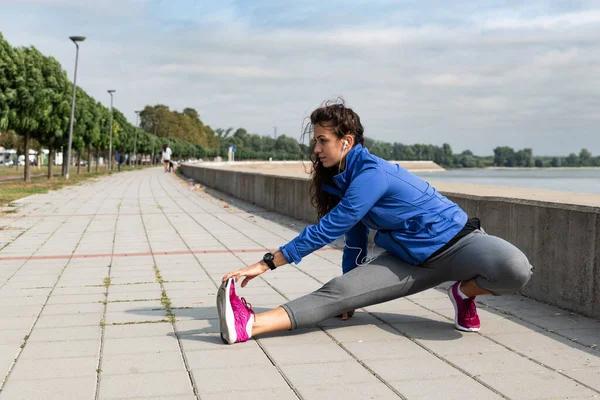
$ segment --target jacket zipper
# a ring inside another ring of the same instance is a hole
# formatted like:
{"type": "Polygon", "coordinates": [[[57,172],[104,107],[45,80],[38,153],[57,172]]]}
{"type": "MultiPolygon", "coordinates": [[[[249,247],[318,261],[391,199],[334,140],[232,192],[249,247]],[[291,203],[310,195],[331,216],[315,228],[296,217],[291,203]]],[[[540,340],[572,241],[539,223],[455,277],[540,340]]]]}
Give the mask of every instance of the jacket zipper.
{"type": "Polygon", "coordinates": [[[393,236],[391,232],[388,232],[389,237],[399,246],[400,246],[411,259],[416,262],[416,265],[420,265],[421,264],[409,251],[409,250],[394,237],[393,236]]]}

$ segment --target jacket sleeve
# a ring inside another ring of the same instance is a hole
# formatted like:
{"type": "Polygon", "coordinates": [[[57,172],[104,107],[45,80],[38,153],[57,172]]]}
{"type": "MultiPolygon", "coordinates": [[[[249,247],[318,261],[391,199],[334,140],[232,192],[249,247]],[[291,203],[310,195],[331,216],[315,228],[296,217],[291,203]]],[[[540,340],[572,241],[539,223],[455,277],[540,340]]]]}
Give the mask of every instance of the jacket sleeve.
{"type": "Polygon", "coordinates": [[[365,168],[352,180],[340,203],[321,219],[318,224],[306,227],[299,235],[290,242],[280,248],[288,263],[299,263],[303,257],[332,242],[343,235],[356,225],[373,206],[386,192],[388,188],[387,174],[376,164],[365,168]]]}
{"type": "Polygon", "coordinates": [[[364,223],[359,221],[358,223],[347,232],[345,240],[345,246],[343,250],[342,265],[342,269],[344,274],[350,271],[363,261],[367,256],[369,229],[364,223]]]}

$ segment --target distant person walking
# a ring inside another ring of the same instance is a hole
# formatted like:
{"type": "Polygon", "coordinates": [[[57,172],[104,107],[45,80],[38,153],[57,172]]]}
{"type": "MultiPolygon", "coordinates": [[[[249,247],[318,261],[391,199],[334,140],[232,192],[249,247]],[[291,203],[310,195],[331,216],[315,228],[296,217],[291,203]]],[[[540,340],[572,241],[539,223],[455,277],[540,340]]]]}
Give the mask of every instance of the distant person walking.
{"type": "Polygon", "coordinates": [[[169,148],[167,144],[163,145],[162,157],[162,161],[164,165],[165,172],[170,172],[171,158],[172,152],[170,148],[169,148]]]}

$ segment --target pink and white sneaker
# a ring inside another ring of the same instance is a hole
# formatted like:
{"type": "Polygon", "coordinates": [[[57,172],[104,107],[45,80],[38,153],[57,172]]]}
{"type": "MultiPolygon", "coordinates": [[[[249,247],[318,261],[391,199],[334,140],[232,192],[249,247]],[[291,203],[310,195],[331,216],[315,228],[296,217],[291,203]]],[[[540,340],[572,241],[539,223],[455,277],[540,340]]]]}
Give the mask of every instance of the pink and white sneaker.
{"type": "Polygon", "coordinates": [[[458,281],[450,287],[448,291],[448,295],[455,309],[455,317],[454,319],[455,327],[459,330],[467,332],[476,332],[480,330],[480,320],[477,313],[477,310],[474,298],[464,298],[459,292],[459,288],[461,281],[458,281]]]}
{"type": "Polygon", "coordinates": [[[254,312],[250,306],[242,296],[241,300],[236,294],[234,286],[234,279],[230,278],[220,286],[217,296],[217,310],[219,315],[221,338],[225,344],[230,344],[247,341],[251,336],[252,328],[254,321],[254,312]]]}

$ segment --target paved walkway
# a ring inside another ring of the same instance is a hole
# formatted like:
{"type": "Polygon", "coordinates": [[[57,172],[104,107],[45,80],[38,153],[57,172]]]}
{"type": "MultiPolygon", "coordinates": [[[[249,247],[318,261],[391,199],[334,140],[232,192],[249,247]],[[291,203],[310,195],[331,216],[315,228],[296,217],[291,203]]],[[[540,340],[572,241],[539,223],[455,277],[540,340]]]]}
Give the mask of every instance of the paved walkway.
{"type": "MultiPolygon", "coordinates": [[[[66,399],[345,399],[600,399],[600,323],[521,297],[482,298],[479,307],[484,329],[478,334],[462,334],[452,328],[453,307],[441,288],[361,310],[351,321],[329,320],[316,329],[266,336],[238,345],[224,346],[219,337],[214,295],[222,274],[258,260],[266,249],[275,248],[294,237],[304,224],[200,188],[157,168],[117,174],[98,181],[20,200],[16,212],[0,220],[0,400],[66,399]]],[[[341,252],[328,247],[306,258],[298,267],[286,266],[253,281],[242,293],[258,312],[313,290],[340,272],[341,252]]]]}

